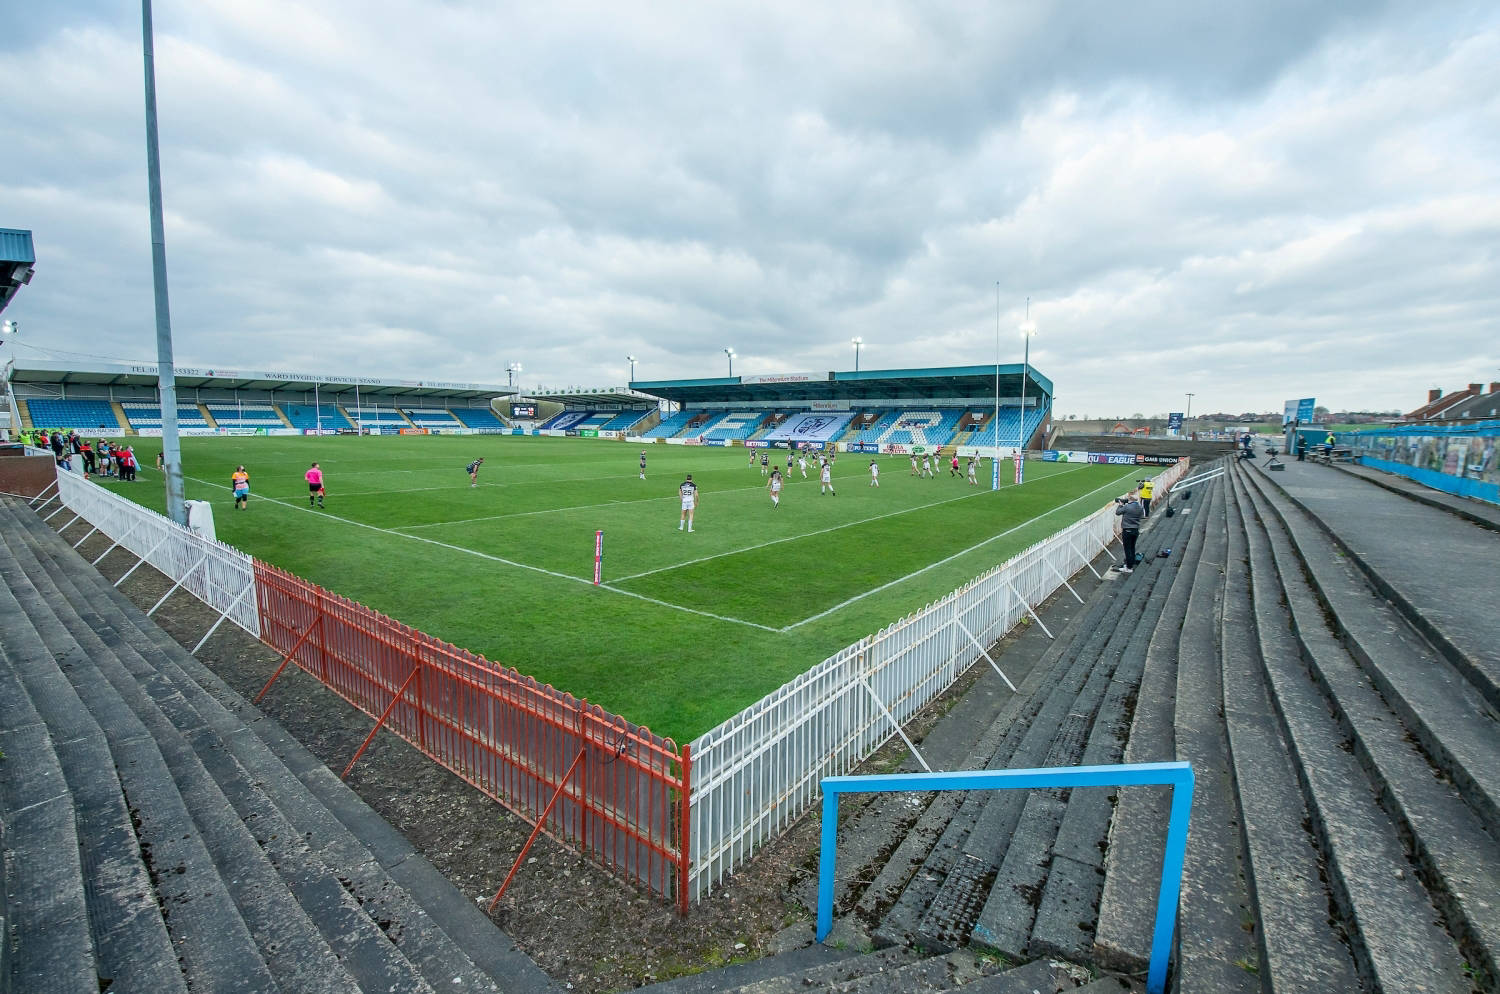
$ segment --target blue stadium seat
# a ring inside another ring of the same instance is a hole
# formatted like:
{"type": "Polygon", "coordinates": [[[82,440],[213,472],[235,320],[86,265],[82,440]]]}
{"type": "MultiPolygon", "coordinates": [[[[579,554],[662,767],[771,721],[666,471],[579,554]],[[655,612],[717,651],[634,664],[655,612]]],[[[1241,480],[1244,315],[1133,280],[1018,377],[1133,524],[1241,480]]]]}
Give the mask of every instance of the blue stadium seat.
{"type": "Polygon", "coordinates": [[[85,434],[100,429],[118,434],[122,428],[110,403],[103,400],[92,400],[49,398],[31,398],[26,401],[33,425],[37,428],[51,430],[59,429],[75,430],[85,434]]]}

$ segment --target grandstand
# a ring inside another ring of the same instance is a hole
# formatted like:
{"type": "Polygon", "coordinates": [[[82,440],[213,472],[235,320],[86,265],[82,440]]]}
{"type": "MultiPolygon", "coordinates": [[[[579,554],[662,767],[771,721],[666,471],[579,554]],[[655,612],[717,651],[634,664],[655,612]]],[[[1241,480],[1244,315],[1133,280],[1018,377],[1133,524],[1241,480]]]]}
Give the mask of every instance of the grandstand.
{"type": "Polygon", "coordinates": [[[471,429],[481,431],[496,431],[507,430],[506,426],[494,413],[490,408],[464,407],[454,407],[449,410],[455,418],[464,426],[471,429]]]}
{"type": "Polygon", "coordinates": [[[320,429],[347,429],[352,427],[352,422],[346,418],[336,405],[327,404],[317,405],[282,404],[281,408],[293,428],[300,431],[316,431],[320,429]]]}
{"type": "MultiPolygon", "coordinates": [[[[498,399],[514,397],[514,389],[471,383],[375,379],[291,373],[176,366],[179,429],[188,434],[239,433],[287,434],[353,432],[360,421],[371,431],[391,432],[417,425],[446,432],[508,431],[489,406],[498,399]],[[403,409],[419,416],[409,422],[403,409]]],[[[22,428],[74,429],[86,434],[160,434],[162,426],[155,364],[97,363],[82,365],[52,360],[14,360],[6,365],[4,384],[22,428]]]]}
{"type": "Polygon", "coordinates": [[[995,415],[997,386],[1000,412],[998,446],[1002,454],[1014,451],[1024,426],[1025,447],[1036,447],[1049,422],[1052,383],[1030,366],[1005,365],[899,370],[876,370],[632,383],[632,388],[679,407],[678,411],[641,435],[643,439],[692,444],[802,445],[836,446],[857,451],[900,452],[962,446],[988,449],[996,446],[995,415]],[[1020,403],[1024,376],[1027,411],[1023,426],[1020,403]]]}
{"type": "Polygon", "coordinates": [[[217,426],[225,428],[283,428],[286,423],[278,413],[275,406],[267,401],[233,404],[221,404],[217,403],[205,405],[217,426]]]}
{"type": "MultiPolygon", "coordinates": [[[[120,402],[130,426],[138,432],[161,429],[163,414],[160,404],[135,401],[120,402]]],[[[201,428],[206,429],[211,427],[201,411],[195,407],[179,405],[177,409],[177,421],[179,428],[201,428]]]]}
{"type": "Polygon", "coordinates": [[[431,430],[453,430],[463,426],[447,409],[419,408],[402,408],[401,411],[414,426],[431,430]]]}

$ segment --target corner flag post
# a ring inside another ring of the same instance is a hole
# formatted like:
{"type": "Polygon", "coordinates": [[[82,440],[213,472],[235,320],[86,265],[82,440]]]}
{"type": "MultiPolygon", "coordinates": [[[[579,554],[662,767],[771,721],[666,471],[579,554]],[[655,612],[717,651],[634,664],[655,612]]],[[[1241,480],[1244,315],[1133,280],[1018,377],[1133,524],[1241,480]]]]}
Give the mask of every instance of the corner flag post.
{"type": "Polygon", "coordinates": [[[593,582],[596,586],[600,585],[602,576],[603,534],[603,530],[597,530],[596,533],[593,582]]]}

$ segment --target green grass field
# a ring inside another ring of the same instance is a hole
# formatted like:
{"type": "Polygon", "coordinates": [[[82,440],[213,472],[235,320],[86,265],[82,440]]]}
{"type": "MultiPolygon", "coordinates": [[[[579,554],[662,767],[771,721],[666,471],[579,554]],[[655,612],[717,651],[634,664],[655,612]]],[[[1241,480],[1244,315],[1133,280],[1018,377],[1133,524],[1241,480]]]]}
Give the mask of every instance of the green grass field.
{"type": "MultiPolygon", "coordinates": [[[[791,477],[775,511],[758,468],[748,468],[748,450],[648,445],[648,480],[637,479],[639,447],[616,441],[500,436],[184,438],[182,442],[188,498],[212,501],[219,539],[422,629],[683,741],[700,734],[837,650],[912,611],[1101,506],[1144,472],[1138,467],[1029,463],[1027,484],[993,491],[942,475],[935,479],[912,479],[906,456],[880,456],[881,487],[869,487],[868,455],[842,454],[835,464],[836,496],[820,496],[815,471],[791,477]],[[695,533],[679,532],[677,486],[689,471],[701,488],[695,533]],[[326,473],[327,509],[309,509],[303,473],[316,458],[326,473]],[[238,463],[247,465],[253,490],[248,510],[234,510],[227,483],[238,463]],[[594,530],[605,531],[604,587],[592,586],[594,530]],[[487,460],[473,489],[463,467],[481,454],[487,460]]],[[[160,474],[145,468],[134,485],[103,479],[102,484],[159,511],[164,505],[160,474]]],[[[132,439],[142,466],[153,466],[159,439],[132,439]]]]}

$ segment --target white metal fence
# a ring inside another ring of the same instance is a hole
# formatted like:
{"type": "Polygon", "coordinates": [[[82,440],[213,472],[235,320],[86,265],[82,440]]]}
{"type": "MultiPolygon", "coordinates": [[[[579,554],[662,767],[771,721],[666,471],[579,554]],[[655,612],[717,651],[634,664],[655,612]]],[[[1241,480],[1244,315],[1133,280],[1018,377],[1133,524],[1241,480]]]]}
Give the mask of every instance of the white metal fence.
{"type": "MultiPolygon", "coordinates": [[[[821,778],[846,773],[897,733],[893,720],[902,724],[956,680],[995,641],[1099,554],[1116,535],[1118,521],[1111,504],[1031,547],[927,607],[842,650],[694,741],[690,816],[692,863],[689,886],[693,900],[701,900],[731,871],[817,801],[821,778]]],[[[1158,498],[1187,470],[1184,460],[1156,477],[1158,498]]]]}
{"type": "Polygon", "coordinates": [[[222,543],[206,539],[160,514],[132,502],[70,472],[59,470],[57,480],[62,504],[120,546],[128,550],[231,621],[259,639],[260,631],[251,556],[222,543]]]}

